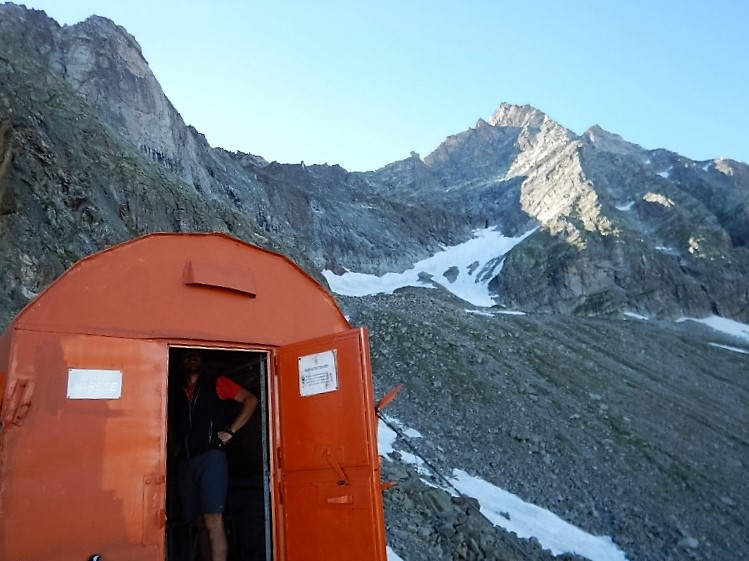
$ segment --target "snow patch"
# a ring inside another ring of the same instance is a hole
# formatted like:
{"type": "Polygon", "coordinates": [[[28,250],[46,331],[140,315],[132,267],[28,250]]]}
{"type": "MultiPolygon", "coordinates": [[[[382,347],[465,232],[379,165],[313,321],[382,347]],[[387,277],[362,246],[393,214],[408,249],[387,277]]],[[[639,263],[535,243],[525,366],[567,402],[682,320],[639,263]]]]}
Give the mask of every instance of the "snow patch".
{"type": "Polygon", "coordinates": [[[730,346],[711,342],[709,345],[712,346],[725,349],[731,351],[749,355],[749,350],[747,350],[740,348],[730,346]]]}
{"type": "Polygon", "coordinates": [[[703,318],[693,318],[685,317],[677,319],[676,322],[679,323],[686,321],[693,321],[704,324],[717,331],[738,337],[743,339],[749,342],[749,325],[714,315],[703,318]]]}
{"type": "Polygon", "coordinates": [[[322,272],[334,293],[349,296],[361,296],[385,293],[390,294],[396,290],[407,286],[428,287],[438,284],[460,298],[477,307],[490,307],[495,305],[494,297],[490,294],[488,287],[489,281],[500,272],[503,264],[504,256],[514,247],[535,231],[531,230],[518,237],[512,238],[503,235],[493,228],[474,230],[474,238],[456,246],[446,247],[440,252],[415,264],[412,268],[402,273],[389,273],[379,276],[348,271],[338,276],[328,269],[322,272]],[[449,270],[458,272],[456,276],[450,275],[450,281],[445,274],[449,270]]]}
{"type": "MultiPolygon", "coordinates": [[[[493,524],[513,533],[524,539],[535,537],[544,548],[549,550],[555,555],[573,553],[587,558],[593,561],[627,561],[625,555],[608,536],[595,536],[565,521],[550,511],[524,501],[518,497],[477,477],[470,475],[461,469],[454,469],[449,482],[455,489],[443,489],[456,496],[456,489],[461,494],[477,499],[480,511],[493,524]]],[[[395,426],[400,433],[422,435],[412,429],[404,430],[403,425],[397,420],[387,417],[378,421],[378,451],[381,456],[388,457],[395,452],[395,443],[399,436],[389,425],[395,426]]],[[[425,462],[416,455],[397,449],[401,461],[415,466],[417,472],[423,476],[433,475],[425,466],[425,462]]],[[[400,560],[393,552],[394,557],[388,557],[388,561],[400,560]]],[[[427,484],[434,487],[431,481],[421,479],[427,484]]]]}
{"type": "Polygon", "coordinates": [[[495,315],[491,312],[489,312],[480,310],[476,310],[466,309],[465,312],[471,314],[479,315],[483,316],[492,317],[495,315]]]}
{"type": "Polygon", "coordinates": [[[634,201],[631,201],[623,205],[617,205],[614,207],[618,210],[623,211],[627,211],[631,210],[635,203],[634,201]]]}
{"type": "Polygon", "coordinates": [[[676,256],[680,255],[680,253],[678,249],[667,246],[659,245],[658,244],[655,248],[656,250],[669,255],[676,256]]]}
{"type": "Polygon", "coordinates": [[[403,559],[396,554],[390,547],[391,546],[387,546],[387,561],[403,561],[403,559]]]}
{"type": "Polygon", "coordinates": [[[526,312],[521,311],[517,310],[496,310],[492,311],[474,310],[466,309],[465,312],[483,316],[492,317],[498,315],[517,315],[521,316],[523,315],[527,315],[526,312]]]}
{"type": "Polygon", "coordinates": [[[640,320],[648,320],[651,319],[647,317],[633,312],[624,312],[625,316],[640,320]]]}
{"type": "Polygon", "coordinates": [[[493,524],[524,538],[536,537],[544,548],[549,550],[556,556],[568,553],[579,555],[593,561],[626,561],[626,557],[609,536],[594,536],[567,522],[551,512],[528,502],[483,480],[456,469],[451,481],[461,493],[474,498],[480,498],[480,510],[493,524]]]}

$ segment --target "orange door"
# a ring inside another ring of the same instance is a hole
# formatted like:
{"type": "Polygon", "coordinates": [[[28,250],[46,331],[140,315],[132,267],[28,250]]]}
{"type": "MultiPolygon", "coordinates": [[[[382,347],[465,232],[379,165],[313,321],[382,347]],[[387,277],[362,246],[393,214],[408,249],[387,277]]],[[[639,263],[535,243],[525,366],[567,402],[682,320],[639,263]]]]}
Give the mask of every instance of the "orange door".
{"type": "Polygon", "coordinates": [[[166,352],[163,343],[83,335],[28,333],[17,349],[17,372],[20,378],[37,379],[30,407],[22,425],[11,427],[4,435],[7,454],[3,479],[10,483],[4,486],[0,504],[0,560],[82,561],[99,552],[105,561],[157,561],[164,558],[163,513],[165,482],[166,352]]]}
{"type": "Polygon", "coordinates": [[[367,332],[364,327],[346,332],[280,348],[274,380],[276,386],[275,437],[276,464],[274,468],[275,508],[274,548],[277,561],[382,561],[386,559],[383,515],[367,332]]]}

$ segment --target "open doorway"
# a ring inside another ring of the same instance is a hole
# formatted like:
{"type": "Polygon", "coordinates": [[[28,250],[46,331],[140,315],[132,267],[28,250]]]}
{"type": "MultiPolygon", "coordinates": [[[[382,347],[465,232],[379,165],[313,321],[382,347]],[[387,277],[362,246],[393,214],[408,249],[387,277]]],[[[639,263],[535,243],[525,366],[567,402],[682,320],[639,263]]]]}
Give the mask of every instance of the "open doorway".
{"type": "MultiPolygon", "coordinates": [[[[272,561],[270,506],[270,472],[268,450],[267,352],[200,348],[204,371],[215,375],[226,376],[259,398],[259,405],[252,417],[233,437],[225,449],[229,468],[229,488],[224,519],[227,535],[229,561],[272,561]]],[[[169,390],[167,440],[168,449],[166,503],[167,518],[166,535],[166,561],[201,561],[197,529],[184,520],[179,489],[179,460],[176,454],[179,444],[174,436],[174,408],[177,399],[182,399],[184,375],[181,356],[189,347],[173,347],[169,348],[169,390]]],[[[236,406],[238,411],[240,405],[230,401],[230,406],[236,406]]]]}

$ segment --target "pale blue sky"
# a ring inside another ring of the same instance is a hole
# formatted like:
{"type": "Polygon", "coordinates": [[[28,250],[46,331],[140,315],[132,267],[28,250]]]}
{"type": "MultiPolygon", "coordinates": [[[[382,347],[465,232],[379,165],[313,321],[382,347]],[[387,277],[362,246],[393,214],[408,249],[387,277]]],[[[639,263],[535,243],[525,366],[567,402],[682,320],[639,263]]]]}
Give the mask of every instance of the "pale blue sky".
{"type": "Polygon", "coordinates": [[[594,123],[648,149],[666,148],[698,161],[722,156],[749,163],[749,2],[721,0],[588,0],[454,0],[332,0],[284,1],[224,0],[204,1],[34,0],[24,4],[42,10],[62,24],[73,24],[94,13],[110,18],[133,34],[166,94],[188,124],[205,134],[212,146],[252,153],[276,161],[339,164],[351,171],[371,170],[407,157],[412,150],[425,157],[447,137],[473,127],[479,118],[488,119],[501,102],[532,105],[579,135],[594,123]]]}

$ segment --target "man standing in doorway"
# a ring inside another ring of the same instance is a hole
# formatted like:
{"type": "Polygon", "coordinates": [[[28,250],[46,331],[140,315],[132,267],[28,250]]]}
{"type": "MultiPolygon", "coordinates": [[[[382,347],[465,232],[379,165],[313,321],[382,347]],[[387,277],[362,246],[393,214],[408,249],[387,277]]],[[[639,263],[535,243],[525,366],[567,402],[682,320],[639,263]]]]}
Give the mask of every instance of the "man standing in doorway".
{"type": "Polygon", "coordinates": [[[184,385],[175,401],[174,408],[175,441],[179,447],[178,453],[180,460],[180,492],[186,521],[197,523],[200,536],[202,559],[206,561],[227,561],[227,540],[223,517],[228,491],[228,466],[223,447],[229,443],[233,436],[252,416],[259,402],[257,397],[225,376],[213,376],[203,371],[201,352],[191,348],[182,355],[182,366],[184,373],[184,385]],[[239,413],[233,418],[228,405],[233,400],[241,405],[239,413]]]}

